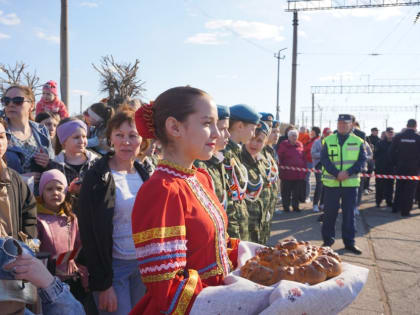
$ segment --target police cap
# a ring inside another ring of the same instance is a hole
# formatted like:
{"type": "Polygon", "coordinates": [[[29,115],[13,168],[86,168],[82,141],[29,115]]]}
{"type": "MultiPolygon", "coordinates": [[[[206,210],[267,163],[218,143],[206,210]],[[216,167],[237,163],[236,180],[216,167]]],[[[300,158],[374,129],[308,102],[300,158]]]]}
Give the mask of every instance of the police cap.
{"type": "Polygon", "coordinates": [[[343,121],[349,123],[353,122],[352,121],[352,115],[348,114],[339,114],[338,119],[338,121],[343,121]]]}

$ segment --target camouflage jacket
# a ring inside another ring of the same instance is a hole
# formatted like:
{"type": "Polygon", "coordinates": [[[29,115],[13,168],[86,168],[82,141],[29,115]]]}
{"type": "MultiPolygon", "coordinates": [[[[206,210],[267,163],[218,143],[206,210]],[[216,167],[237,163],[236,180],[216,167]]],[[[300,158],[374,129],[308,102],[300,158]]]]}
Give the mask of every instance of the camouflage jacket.
{"type": "Polygon", "coordinates": [[[222,204],[225,210],[227,207],[227,195],[228,183],[227,185],[228,180],[225,168],[223,163],[224,157],[222,152],[216,152],[210,159],[206,161],[197,161],[194,163],[196,167],[205,169],[211,177],[213,181],[213,186],[216,194],[219,200],[222,204]]]}
{"type": "Polygon", "coordinates": [[[278,195],[280,190],[280,185],[279,174],[278,163],[276,159],[277,155],[275,151],[271,146],[268,145],[261,151],[270,167],[266,169],[266,173],[271,187],[271,197],[272,199],[270,207],[270,212],[272,217],[275,210],[278,199],[278,195]]]}
{"type": "Polygon", "coordinates": [[[271,196],[272,190],[266,174],[266,170],[269,165],[267,161],[261,153],[258,156],[255,160],[244,147],[242,154],[242,160],[248,171],[248,182],[246,196],[246,202],[249,214],[249,222],[254,221],[260,223],[267,221],[267,214],[272,201],[271,196]]]}
{"type": "Polygon", "coordinates": [[[228,203],[226,211],[228,218],[228,232],[231,237],[238,237],[244,240],[248,240],[248,219],[249,215],[247,210],[247,206],[245,200],[245,196],[247,185],[247,172],[245,167],[242,163],[241,155],[242,147],[231,140],[230,139],[228,144],[223,152],[225,158],[223,164],[224,164],[227,176],[227,186],[228,203]]]}

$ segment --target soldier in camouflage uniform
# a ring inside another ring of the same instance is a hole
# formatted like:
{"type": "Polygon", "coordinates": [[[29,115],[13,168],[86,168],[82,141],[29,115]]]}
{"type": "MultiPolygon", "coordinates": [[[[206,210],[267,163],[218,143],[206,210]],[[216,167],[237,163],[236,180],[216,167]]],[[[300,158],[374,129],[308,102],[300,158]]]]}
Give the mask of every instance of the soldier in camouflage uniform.
{"type": "Polygon", "coordinates": [[[230,122],[229,131],[231,136],[224,152],[224,162],[228,179],[228,204],[227,208],[228,224],[228,233],[230,237],[237,238],[244,240],[248,240],[248,217],[249,217],[245,200],[245,196],[247,185],[247,172],[245,167],[242,162],[242,144],[247,142],[253,137],[256,127],[259,122],[260,115],[247,105],[235,105],[230,108],[230,122]]]}
{"type": "Polygon", "coordinates": [[[248,143],[244,145],[242,153],[242,158],[248,172],[248,182],[246,194],[246,202],[249,215],[249,231],[250,241],[262,244],[266,243],[265,237],[263,229],[264,225],[270,218],[268,217],[270,214],[269,208],[271,204],[271,187],[267,177],[268,162],[261,153],[265,145],[269,131],[268,125],[261,121],[256,130],[255,135],[248,143]]]}
{"type": "Polygon", "coordinates": [[[280,125],[278,121],[273,121],[273,125],[268,138],[267,143],[262,152],[267,161],[269,165],[269,169],[267,169],[267,174],[268,180],[270,184],[271,190],[271,200],[269,208],[269,215],[267,216],[267,220],[263,225],[263,240],[266,244],[270,237],[272,219],[278,203],[279,199],[280,185],[277,155],[273,147],[277,142],[280,135],[280,125]]]}
{"type": "Polygon", "coordinates": [[[213,185],[216,194],[219,200],[222,204],[225,210],[227,209],[227,198],[228,180],[224,164],[224,156],[221,150],[224,150],[229,140],[230,135],[228,130],[229,128],[229,120],[230,114],[229,107],[220,105],[218,105],[218,119],[217,126],[221,135],[216,142],[215,152],[211,158],[207,161],[196,161],[194,166],[205,169],[210,175],[213,181],[213,185]]]}

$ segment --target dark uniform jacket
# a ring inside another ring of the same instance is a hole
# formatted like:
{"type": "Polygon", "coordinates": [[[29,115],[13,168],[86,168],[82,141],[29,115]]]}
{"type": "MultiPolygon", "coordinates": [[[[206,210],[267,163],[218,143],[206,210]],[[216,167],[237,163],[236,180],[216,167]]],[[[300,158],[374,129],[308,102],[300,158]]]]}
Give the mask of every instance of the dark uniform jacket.
{"type": "Polygon", "coordinates": [[[420,168],[420,135],[416,134],[415,130],[411,129],[408,129],[403,132],[395,136],[392,142],[391,146],[389,150],[390,158],[393,164],[396,168],[396,172],[400,175],[418,175],[420,168]]]}
{"type": "Polygon", "coordinates": [[[386,140],[381,140],[376,144],[374,152],[374,157],[376,168],[376,173],[385,175],[392,174],[393,172],[393,166],[388,153],[390,147],[392,142],[385,139],[386,140]]]}

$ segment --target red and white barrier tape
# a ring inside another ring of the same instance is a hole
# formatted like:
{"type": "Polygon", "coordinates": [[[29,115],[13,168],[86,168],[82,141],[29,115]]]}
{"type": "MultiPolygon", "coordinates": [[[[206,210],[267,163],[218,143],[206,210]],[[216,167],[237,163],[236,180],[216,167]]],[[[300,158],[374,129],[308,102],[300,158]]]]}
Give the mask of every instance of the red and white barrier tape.
{"type": "MultiPolygon", "coordinates": [[[[389,179],[393,179],[414,180],[420,180],[420,176],[399,175],[392,175],[376,174],[374,173],[370,174],[364,173],[360,173],[361,177],[371,177],[389,179]]],[[[309,169],[310,168],[304,168],[289,166],[279,166],[280,170],[281,169],[296,171],[303,172],[307,172],[322,173],[322,171],[321,170],[317,170],[313,168],[309,169]]]]}

